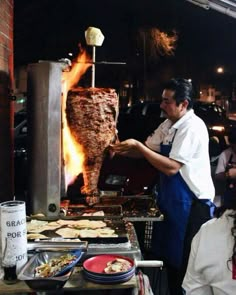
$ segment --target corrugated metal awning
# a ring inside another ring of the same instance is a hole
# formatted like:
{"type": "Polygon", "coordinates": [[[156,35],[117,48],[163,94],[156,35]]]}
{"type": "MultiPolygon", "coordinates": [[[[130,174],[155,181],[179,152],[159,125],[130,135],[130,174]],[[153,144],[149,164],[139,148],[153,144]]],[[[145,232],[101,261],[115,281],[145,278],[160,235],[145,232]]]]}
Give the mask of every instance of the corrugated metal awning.
{"type": "Polygon", "coordinates": [[[186,0],[194,4],[204,8],[208,10],[209,9],[213,9],[219,12],[230,16],[234,18],[236,18],[236,1],[234,0],[186,0]]]}

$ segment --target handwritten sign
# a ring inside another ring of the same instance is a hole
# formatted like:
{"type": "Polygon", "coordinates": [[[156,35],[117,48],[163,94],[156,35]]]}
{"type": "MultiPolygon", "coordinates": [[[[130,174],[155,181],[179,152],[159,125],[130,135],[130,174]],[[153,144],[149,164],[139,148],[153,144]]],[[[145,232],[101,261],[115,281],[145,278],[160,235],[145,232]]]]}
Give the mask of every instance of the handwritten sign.
{"type": "Polygon", "coordinates": [[[16,271],[18,274],[27,261],[27,238],[26,217],[25,202],[21,201],[8,201],[0,204],[0,224],[1,228],[2,260],[2,264],[6,267],[16,265],[16,271]]]}

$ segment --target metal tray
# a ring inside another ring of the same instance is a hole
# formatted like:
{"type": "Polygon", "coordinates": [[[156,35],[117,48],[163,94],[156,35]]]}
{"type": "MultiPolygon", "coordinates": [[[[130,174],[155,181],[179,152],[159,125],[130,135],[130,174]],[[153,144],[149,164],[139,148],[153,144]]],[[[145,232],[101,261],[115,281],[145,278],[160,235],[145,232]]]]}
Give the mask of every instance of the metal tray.
{"type": "Polygon", "coordinates": [[[55,276],[46,278],[36,277],[35,276],[35,268],[40,265],[44,263],[46,263],[51,259],[65,254],[66,253],[71,253],[71,251],[66,251],[68,252],[62,251],[55,252],[51,251],[43,251],[45,252],[41,252],[34,255],[23,268],[19,274],[18,277],[19,280],[22,280],[31,288],[38,291],[50,290],[54,290],[62,288],[70,277],[73,271],[73,267],[75,266],[68,268],[67,267],[67,272],[60,276],[55,276]]]}
{"type": "Polygon", "coordinates": [[[85,252],[87,251],[88,243],[87,241],[79,241],[81,242],[76,241],[76,238],[74,241],[70,239],[71,240],[66,241],[65,239],[58,238],[60,239],[55,238],[55,239],[42,240],[38,241],[28,241],[27,246],[27,250],[30,251],[56,251],[64,251],[77,250],[79,249],[85,252]]]}
{"type": "Polygon", "coordinates": [[[72,217],[79,216],[84,218],[88,218],[99,219],[108,218],[114,216],[121,216],[123,215],[122,210],[122,206],[120,205],[112,205],[106,206],[100,205],[88,206],[76,204],[70,204],[67,209],[67,210],[62,211],[66,217],[72,217]],[[97,215],[86,216],[86,214],[93,214],[99,211],[103,211],[104,212],[104,216],[95,216],[97,215]]]}
{"type": "Polygon", "coordinates": [[[120,196],[114,195],[110,195],[103,192],[99,198],[97,203],[92,205],[88,205],[85,198],[80,198],[77,202],[71,203],[68,199],[65,205],[64,201],[61,202],[63,212],[66,218],[74,218],[74,217],[99,219],[108,218],[112,218],[125,217],[123,218],[132,217],[137,218],[141,217],[150,218],[158,218],[162,215],[158,207],[157,207],[155,199],[153,195],[124,195],[120,196]],[[82,216],[83,213],[90,212],[94,212],[97,210],[103,210],[106,216],[92,216],[90,217],[86,216],[82,216]]]}
{"type": "Polygon", "coordinates": [[[157,217],[161,216],[161,213],[159,209],[156,204],[154,197],[151,195],[135,195],[131,196],[124,196],[114,197],[106,196],[100,197],[100,204],[108,206],[112,204],[115,205],[121,205],[122,209],[123,217],[157,217]]]}

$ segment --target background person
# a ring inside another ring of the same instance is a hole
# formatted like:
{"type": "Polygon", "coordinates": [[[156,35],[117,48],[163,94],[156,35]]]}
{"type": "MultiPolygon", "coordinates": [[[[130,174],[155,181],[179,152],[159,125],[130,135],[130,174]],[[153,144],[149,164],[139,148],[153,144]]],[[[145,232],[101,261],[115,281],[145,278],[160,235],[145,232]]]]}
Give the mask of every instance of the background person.
{"type": "Polygon", "coordinates": [[[223,193],[222,204],[227,206],[227,202],[232,198],[236,198],[236,128],[232,127],[229,132],[228,139],[230,146],[226,149],[220,154],[215,172],[215,180],[221,182],[222,186],[225,188],[223,193]]]}
{"type": "Polygon", "coordinates": [[[160,223],[154,223],[153,234],[153,250],[157,258],[163,260],[167,266],[169,286],[169,293],[175,295],[182,294],[182,281],[186,270],[189,252],[192,238],[199,229],[202,224],[211,218],[210,210],[212,203],[206,201],[213,200],[214,194],[214,187],[211,176],[208,145],[209,141],[208,132],[204,122],[193,113],[191,96],[192,92],[192,85],[187,79],[172,79],[165,86],[162,95],[161,109],[167,118],[154,132],[146,141],[145,144],[133,139],[129,139],[117,144],[111,146],[111,153],[116,153],[120,155],[135,157],[143,157],[157,169],[160,171],[160,184],[155,191],[159,208],[164,215],[164,221],[160,223]]]}
{"type": "Polygon", "coordinates": [[[183,283],[183,287],[186,291],[186,295],[220,295],[225,294],[230,295],[234,295],[236,291],[236,199],[229,201],[227,208],[222,209],[218,217],[211,220],[202,225],[199,231],[193,239],[191,249],[187,271],[183,283]]]}

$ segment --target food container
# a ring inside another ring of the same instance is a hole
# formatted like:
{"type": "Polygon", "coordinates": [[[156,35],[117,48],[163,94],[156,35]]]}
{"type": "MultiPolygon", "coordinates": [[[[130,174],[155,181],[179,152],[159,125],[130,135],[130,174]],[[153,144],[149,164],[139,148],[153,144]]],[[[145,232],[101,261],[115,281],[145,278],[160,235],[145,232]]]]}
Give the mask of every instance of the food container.
{"type": "Polygon", "coordinates": [[[15,267],[17,275],[23,267],[27,262],[27,247],[26,224],[26,216],[25,201],[8,201],[6,202],[0,203],[0,222],[1,232],[0,239],[1,249],[2,263],[5,268],[11,268],[15,267]]]}
{"type": "Polygon", "coordinates": [[[19,280],[23,280],[31,288],[38,291],[54,290],[62,288],[70,277],[76,264],[78,263],[83,254],[80,250],[78,251],[61,251],[57,252],[51,251],[47,251],[38,253],[31,258],[19,274],[18,277],[19,280]],[[55,275],[50,277],[35,277],[35,271],[36,267],[49,262],[53,258],[58,258],[67,254],[71,254],[76,256],[76,259],[71,263],[65,267],[59,272],[55,275]]]}

